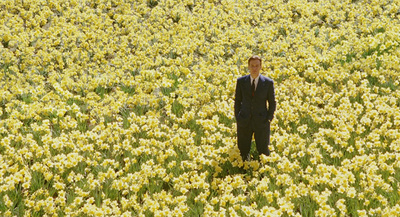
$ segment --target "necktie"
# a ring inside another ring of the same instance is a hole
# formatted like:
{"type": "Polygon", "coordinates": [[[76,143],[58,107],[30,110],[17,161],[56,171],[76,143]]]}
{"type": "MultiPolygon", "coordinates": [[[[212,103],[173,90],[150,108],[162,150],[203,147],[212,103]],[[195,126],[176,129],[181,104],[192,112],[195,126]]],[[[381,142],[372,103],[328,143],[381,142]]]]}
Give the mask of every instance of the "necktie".
{"type": "Polygon", "coordinates": [[[252,90],[252,97],[254,97],[255,93],[255,79],[252,80],[252,86],[251,84],[252,90]]]}

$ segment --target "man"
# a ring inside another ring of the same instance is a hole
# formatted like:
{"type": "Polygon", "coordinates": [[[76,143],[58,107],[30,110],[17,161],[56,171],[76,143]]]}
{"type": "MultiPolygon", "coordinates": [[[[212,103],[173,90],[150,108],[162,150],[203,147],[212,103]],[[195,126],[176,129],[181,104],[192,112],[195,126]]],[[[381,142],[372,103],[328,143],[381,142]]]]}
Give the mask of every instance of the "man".
{"type": "Polygon", "coordinates": [[[248,67],[250,74],[241,77],[237,79],[235,95],[235,103],[234,107],[237,124],[237,131],[238,147],[243,161],[250,160],[250,154],[251,142],[253,134],[255,139],[257,150],[259,154],[263,154],[269,156],[270,152],[268,147],[270,143],[270,123],[274,116],[276,105],[273,80],[262,75],[260,73],[262,66],[262,59],[258,56],[251,56],[248,61],[248,67]]]}

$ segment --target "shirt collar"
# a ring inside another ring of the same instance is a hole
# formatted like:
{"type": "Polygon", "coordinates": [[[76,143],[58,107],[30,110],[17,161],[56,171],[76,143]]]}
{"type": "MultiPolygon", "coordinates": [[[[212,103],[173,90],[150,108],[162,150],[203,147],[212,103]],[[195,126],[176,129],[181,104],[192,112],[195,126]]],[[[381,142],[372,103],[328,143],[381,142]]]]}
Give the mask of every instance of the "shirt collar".
{"type": "MultiPolygon", "coordinates": [[[[260,74],[255,78],[255,82],[258,82],[260,75],[260,74]]],[[[252,83],[253,79],[250,75],[250,77],[252,83]]]]}

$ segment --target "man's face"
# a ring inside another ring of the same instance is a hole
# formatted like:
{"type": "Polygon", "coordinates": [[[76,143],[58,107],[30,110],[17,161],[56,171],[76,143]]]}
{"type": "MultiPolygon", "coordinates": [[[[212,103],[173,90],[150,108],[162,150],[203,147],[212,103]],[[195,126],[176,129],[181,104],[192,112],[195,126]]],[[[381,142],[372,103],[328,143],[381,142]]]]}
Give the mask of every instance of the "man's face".
{"type": "Polygon", "coordinates": [[[250,75],[254,78],[256,78],[258,76],[261,69],[261,62],[259,60],[255,59],[256,60],[251,60],[249,63],[248,67],[250,72],[250,75]]]}

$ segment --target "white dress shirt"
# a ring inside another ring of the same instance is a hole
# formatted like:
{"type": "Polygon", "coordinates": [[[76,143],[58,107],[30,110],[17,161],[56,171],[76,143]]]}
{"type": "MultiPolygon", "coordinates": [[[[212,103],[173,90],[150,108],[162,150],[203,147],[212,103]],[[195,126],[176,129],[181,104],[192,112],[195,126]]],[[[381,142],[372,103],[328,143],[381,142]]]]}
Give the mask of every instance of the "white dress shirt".
{"type": "Polygon", "coordinates": [[[259,80],[260,75],[258,75],[255,79],[255,80],[251,77],[250,75],[251,81],[250,86],[252,84],[253,80],[254,80],[255,84],[255,91],[257,89],[257,85],[259,80]]]}

